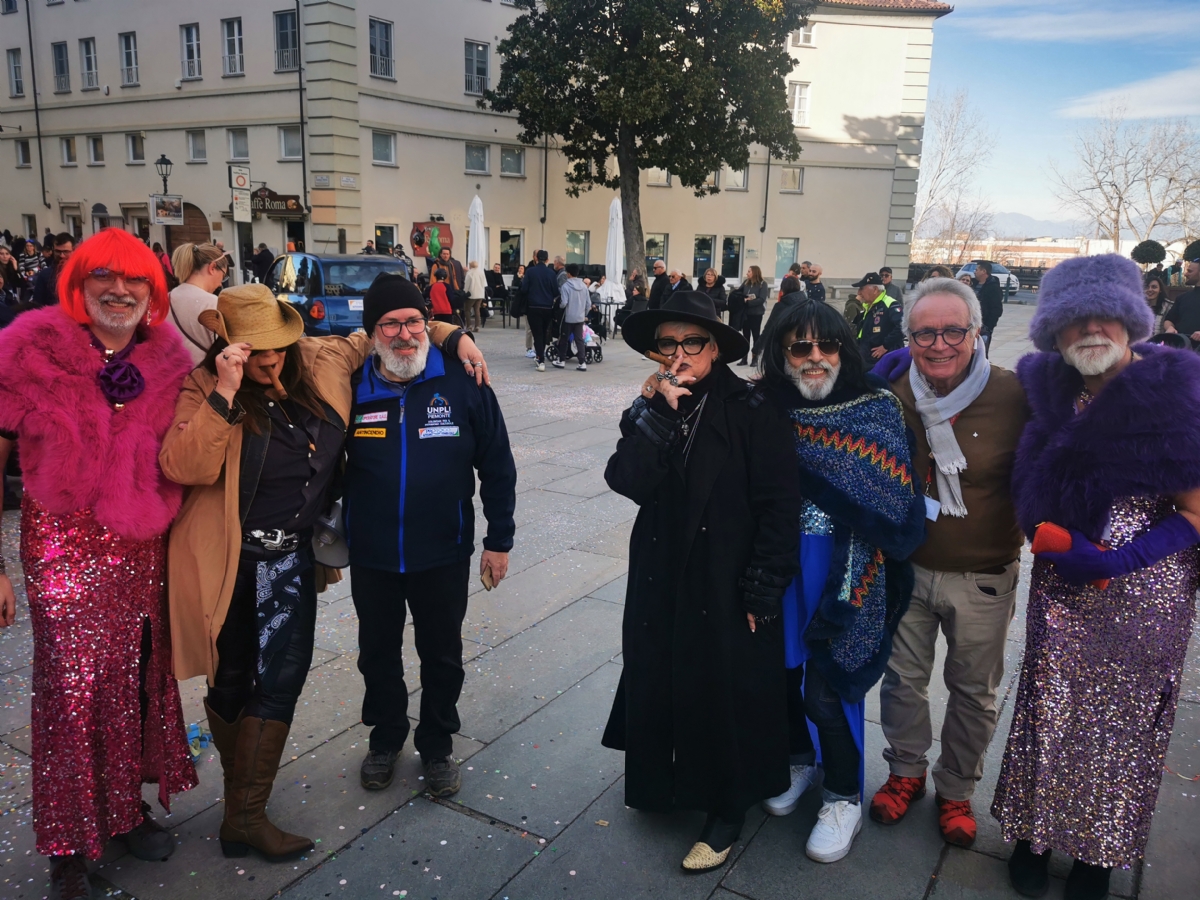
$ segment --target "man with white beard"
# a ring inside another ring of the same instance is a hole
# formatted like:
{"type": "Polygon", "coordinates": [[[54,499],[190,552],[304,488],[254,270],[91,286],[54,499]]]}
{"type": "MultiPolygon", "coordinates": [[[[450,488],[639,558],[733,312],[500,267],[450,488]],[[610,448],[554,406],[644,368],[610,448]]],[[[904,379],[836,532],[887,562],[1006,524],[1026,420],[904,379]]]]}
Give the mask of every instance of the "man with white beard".
{"type": "Polygon", "coordinates": [[[906,427],[900,403],[879,380],[867,374],[851,325],[829,305],[808,299],[775,312],[764,339],[763,371],[767,392],[792,422],[803,496],[799,556],[801,572],[788,589],[781,604],[787,669],[791,786],[787,791],[762,803],[768,814],[787,815],[797,807],[800,797],[824,776],[822,806],[806,847],[808,857],[827,864],[845,858],[862,825],[865,695],[882,675],[892,648],[892,635],[908,605],[913,585],[912,566],[905,561],[924,538],[925,501],[912,472],[912,436],[906,427]],[[819,737],[815,747],[809,733],[810,721],[819,737]]]}
{"type": "Polygon", "coordinates": [[[1143,298],[1141,274],[1134,262],[1113,254],[1063,261],[1044,278],[1029,335],[1040,352],[1023,357],[1016,370],[1032,411],[1017,448],[1012,487],[1019,524],[1034,539],[1024,655],[1012,722],[991,810],[1006,841],[1017,841],[1008,866],[1012,886],[1024,896],[1041,896],[1047,889],[1052,851],[1074,860],[1063,894],[1065,900],[1100,900],[1108,894],[1111,868],[1132,866],[1144,856],[1179,696],[1200,579],[1200,428],[1193,411],[1200,406],[1200,361],[1195,354],[1141,343],[1152,331],[1153,315],[1143,298]]]}
{"type": "Polygon", "coordinates": [[[406,602],[412,613],[422,692],[414,743],[425,767],[425,788],[434,797],[450,796],[460,788],[460,774],[452,753],[452,737],[461,727],[456,705],[463,682],[461,627],[466,611],[471,558],[474,550],[474,497],[477,471],[486,526],[479,575],[488,590],[504,578],[513,541],[516,471],[503,418],[495,393],[445,357],[428,339],[425,304],[419,290],[404,278],[378,278],[364,297],[363,324],[375,347],[352,381],[353,403],[347,442],[344,507],[354,603],[360,620],[358,667],[366,682],[361,720],[373,730],[359,776],[364,789],[381,790],[391,785],[396,760],[409,733],[408,702],[401,652],[406,602]]]}
{"type": "Polygon", "coordinates": [[[928,690],[940,630],[947,641],[944,677],[949,691],[933,771],[939,827],[946,842],[965,847],[976,841],[977,825],[971,799],[982,773],[984,756],[998,721],[997,691],[1003,675],[1008,626],[1015,612],[1022,538],[1009,488],[1017,444],[1029,411],[1015,374],[988,363],[980,335],[983,318],[979,300],[970,288],[948,277],[922,282],[905,303],[903,326],[910,345],[887,356],[875,370],[889,381],[917,441],[913,473],[928,493],[926,539],[912,557],[916,585],[909,609],[899,624],[880,693],[881,717],[890,775],[871,800],[870,818],[884,825],[897,825],[925,792],[933,734],[928,690]]]}

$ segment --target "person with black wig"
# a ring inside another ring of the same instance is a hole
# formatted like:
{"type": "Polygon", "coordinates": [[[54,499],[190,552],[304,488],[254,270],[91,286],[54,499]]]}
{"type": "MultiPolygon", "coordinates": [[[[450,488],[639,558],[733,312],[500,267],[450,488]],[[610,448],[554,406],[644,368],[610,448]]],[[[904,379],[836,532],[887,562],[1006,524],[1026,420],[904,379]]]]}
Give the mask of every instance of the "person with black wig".
{"type": "Polygon", "coordinates": [[[806,847],[808,857],[827,864],[845,858],[862,824],[865,695],[881,677],[891,650],[891,638],[910,600],[914,577],[907,559],[924,538],[925,500],[911,475],[913,437],[904,423],[902,407],[880,379],[867,373],[852,327],[835,309],[822,302],[805,300],[778,307],[764,335],[763,380],[767,394],[791,422],[803,501],[798,574],[786,590],[781,604],[788,687],[788,722],[791,780],[788,790],[762,803],[769,815],[787,815],[795,809],[801,796],[821,778],[817,763],[824,765],[823,803],[806,847]]]}

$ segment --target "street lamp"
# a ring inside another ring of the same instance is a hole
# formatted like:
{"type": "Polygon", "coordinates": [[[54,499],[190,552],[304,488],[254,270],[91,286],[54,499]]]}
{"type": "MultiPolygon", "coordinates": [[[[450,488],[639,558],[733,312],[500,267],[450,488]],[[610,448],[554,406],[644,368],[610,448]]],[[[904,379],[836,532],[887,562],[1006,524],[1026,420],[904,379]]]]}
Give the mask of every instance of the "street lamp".
{"type": "Polygon", "coordinates": [[[171,160],[164,155],[166,154],[160,154],[159,158],[155,163],[155,167],[158,174],[162,179],[163,183],[163,194],[168,193],[168,179],[172,171],[173,164],[171,160]]]}

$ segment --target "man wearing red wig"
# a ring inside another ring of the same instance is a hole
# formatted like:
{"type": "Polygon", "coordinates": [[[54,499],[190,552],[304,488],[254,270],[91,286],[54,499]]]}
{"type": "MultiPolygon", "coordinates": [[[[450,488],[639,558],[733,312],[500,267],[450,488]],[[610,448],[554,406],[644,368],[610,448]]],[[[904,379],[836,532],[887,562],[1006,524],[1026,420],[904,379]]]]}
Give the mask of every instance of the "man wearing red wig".
{"type": "MultiPolygon", "coordinates": [[[[119,837],[138,858],[158,861],[170,855],[174,842],[142,802],[142,782],[157,783],[160,803],[167,808],[169,795],[197,784],[187,745],[178,687],[172,675],[164,581],[167,530],[180,505],[182,488],[166,479],[157,465],[160,447],[191,359],[174,329],[160,327],[170,307],[162,268],[149,249],[127,232],[109,228],[83,242],[63,268],[58,281],[59,305],[25,312],[0,337],[0,470],[16,438],[21,440],[25,490],[21,521],[21,556],[34,638],[32,722],[33,811],[38,853],[53,857],[52,890],[65,900],[90,897],[86,860],[99,859],[110,837],[119,837]]],[[[15,596],[0,554],[0,627],[15,620],[15,596]]]]}

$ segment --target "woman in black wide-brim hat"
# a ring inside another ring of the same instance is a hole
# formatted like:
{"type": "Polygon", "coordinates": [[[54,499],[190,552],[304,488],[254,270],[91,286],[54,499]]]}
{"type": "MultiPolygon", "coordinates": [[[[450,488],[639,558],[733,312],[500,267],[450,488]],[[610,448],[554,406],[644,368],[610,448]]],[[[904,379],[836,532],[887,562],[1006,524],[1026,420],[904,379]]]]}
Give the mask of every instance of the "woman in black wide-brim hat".
{"type": "Polygon", "coordinates": [[[645,811],[698,810],[708,814],[701,835],[681,865],[690,872],[706,871],[724,865],[750,806],[785,790],[789,782],[783,637],[777,619],[784,590],[796,572],[800,492],[788,424],[756,388],[736,376],[724,361],[745,355],[747,340],[719,320],[711,299],[698,291],[674,294],[661,308],[630,315],[623,328],[624,341],[641,354],[653,352],[671,361],[648,378],[620,421],[621,437],[605,472],[608,485],[640,506],[632,535],[623,632],[624,669],[602,743],[626,753],[626,805],[645,811]]]}

